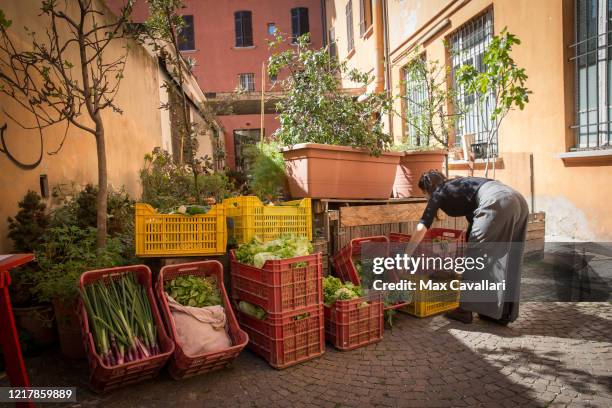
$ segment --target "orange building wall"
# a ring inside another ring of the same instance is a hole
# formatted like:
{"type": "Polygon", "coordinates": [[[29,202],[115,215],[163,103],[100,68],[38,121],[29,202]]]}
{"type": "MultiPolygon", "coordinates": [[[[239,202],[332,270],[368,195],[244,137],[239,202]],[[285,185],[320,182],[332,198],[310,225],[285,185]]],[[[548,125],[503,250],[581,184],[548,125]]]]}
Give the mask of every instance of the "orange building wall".
{"type": "MultiPolygon", "coordinates": [[[[558,155],[573,146],[573,132],[569,127],[573,122],[573,78],[574,66],[569,60],[573,29],[572,0],[473,0],[462,4],[458,1],[430,1],[407,0],[402,2],[389,2],[389,16],[414,15],[418,22],[402,35],[403,19],[391,17],[389,28],[391,39],[392,83],[394,95],[400,93],[401,68],[407,61],[400,55],[414,45],[415,41],[447,17],[451,23],[423,45],[429,59],[445,60],[447,55],[442,41],[463,24],[491,5],[494,10],[494,31],[497,33],[506,27],[523,41],[512,53],[518,65],[524,67],[529,77],[527,84],[533,93],[524,111],[514,111],[509,114],[501,128],[499,139],[503,168],[496,171],[496,178],[515,187],[531,202],[530,154],[533,154],[534,192],[535,210],[547,212],[547,234],[551,239],[606,240],[612,239],[612,214],[609,210],[609,204],[612,199],[612,163],[601,165],[582,164],[577,166],[566,165],[558,155]]],[[[395,138],[401,136],[401,117],[394,117],[395,138]]],[[[451,174],[468,174],[461,166],[456,166],[451,174]]]]}

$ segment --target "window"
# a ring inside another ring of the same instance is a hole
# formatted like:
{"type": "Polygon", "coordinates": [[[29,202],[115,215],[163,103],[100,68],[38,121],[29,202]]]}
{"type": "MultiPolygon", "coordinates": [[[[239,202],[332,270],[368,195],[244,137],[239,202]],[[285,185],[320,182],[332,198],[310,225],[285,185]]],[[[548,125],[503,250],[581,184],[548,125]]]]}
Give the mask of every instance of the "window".
{"type": "Polygon", "coordinates": [[[372,0],[360,0],[360,35],[363,36],[366,32],[372,25],[373,16],[372,11],[372,0]]]}
{"type": "MultiPolygon", "coordinates": [[[[457,121],[455,128],[455,144],[460,146],[463,135],[473,134],[476,143],[487,143],[487,134],[492,125],[490,114],[494,105],[493,94],[483,102],[477,101],[474,95],[467,94],[465,90],[457,85],[455,75],[456,70],[463,65],[468,64],[475,66],[479,70],[483,70],[483,59],[486,49],[492,40],[493,32],[493,12],[490,8],[487,12],[473,19],[461,27],[450,38],[451,55],[452,65],[451,69],[454,88],[456,92],[457,103],[465,113],[457,121]]],[[[491,143],[492,154],[495,155],[497,151],[497,138],[495,137],[491,143]]]]}
{"type": "Polygon", "coordinates": [[[336,59],[337,57],[337,45],[335,35],[335,30],[332,26],[329,31],[329,52],[331,57],[336,59]]]}
{"type": "Polygon", "coordinates": [[[275,23],[268,23],[267,26],[267,30],[268,34],[272,36],[276,34],[277,31],[275,23]]]}
{"type": "Polygon", "coordinates": [[[247,171],[251,164],[248,159],[249,155],[247,150],[251,146],[255,145],[260,139],[261,133],[261,129],[238,129],[233,131],[234,137],[235,161],[237,170],[247,171]]]}
{"type": "Polygon", "coordinates": [[[302,7],[291,9],[292,35],[292,41],[294,44],[297,40],[297,38],[309,32],[309,25],[308,8],[302,7]]]}
{"type": "Polygon", "coordinates": [[[242,73],[244,74],[239,74],[239,89],[242,91],[251,92],[255,92],[254,73],[242,73]]]}
{"type": "Polygon", "coordinates": [[[576,132],[576,149],[608,148],[612,147],[611,127],[612,111],[612,56],[608,49],[612,44],[612,0],[576,0],[575,21],[575,43],[571,47],[575,55],[572,59],[575,65],[575,124],[573,128],[576,132]]]}
{"type": "MultiPolygon", "coordinates": [[[[427,124],[426,111],[425,107],[428,99],[428,95],[427,84],[424,76],[411,75],[405,70],[403,71],[404,81],[404,92],[406,123],[406,141],[411,146],[428,146],[427,134],[426,129],[427,124]]],[[[425,61],[425,55],[423,54],[415,58],[420,58],[425,61]]]]}
{"type": "Polygon", "coordinates": [[[194,24],[193,23],[193,15],[185,15],[181,17],[183,18],[184,26],[180,29],[179,36],[179,50],[184,51],[195,50],[194,24]]]}
{"type": "Polygon", "coordinates": [[[236,47],[248,47],[253,46],[252,23],[252,15],[251,11],[238,11],[234,13],[235,19],[235,25],[236,47]]]}
{"type": "Polygon", "coordinates": [[[347,31],[347,51],[349,52],[353,50],[354,46],[353,21],[352,4],[352,0],[349,0],[346,6],[345,13],[346,17],[347,31]]]}

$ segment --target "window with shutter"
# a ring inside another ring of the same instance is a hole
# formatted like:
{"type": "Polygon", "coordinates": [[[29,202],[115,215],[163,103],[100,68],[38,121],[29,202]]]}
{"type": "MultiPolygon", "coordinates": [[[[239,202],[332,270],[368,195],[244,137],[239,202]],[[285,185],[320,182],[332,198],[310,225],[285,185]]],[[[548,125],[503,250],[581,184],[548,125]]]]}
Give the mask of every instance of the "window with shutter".
{"type": "Polygon", "coordinates": [[[246,47],[253,46],[252,21],[252,11],[238,11],[234,13],[235,19],[235,25],[236,47],[246,47]]]}
{"type": "Polygon", "coordinates": [[[292,35],[292,41],[294,44],[297,40],[297,38],[309,32],[309,21],[308,8],[302,7],[291,9],[292,35]]]}
{"type": "Polygon", "coordinates": [[[185,15],[181,17],[183,18],[184,26],[180,28],[179,36],[179,40],[178,44],[181,51],[195,50],[195,41],[194,30],[193,15],[185,15]]]}
{"type": "Polygon", "coordinates": [[[353,50],[354,46],[354,38],[353,21],[352,4],[352,0],[349,0],[346,6],[345,13],[346,17],[347,29],[347,51],[349,52],[353,50]]]}
{"type": "Polygon", "coordinates": [[[372,0],[360,0],[360,35],[363,36],[366,32],[372,25],[373,18],[372,11],[372,0]]]}

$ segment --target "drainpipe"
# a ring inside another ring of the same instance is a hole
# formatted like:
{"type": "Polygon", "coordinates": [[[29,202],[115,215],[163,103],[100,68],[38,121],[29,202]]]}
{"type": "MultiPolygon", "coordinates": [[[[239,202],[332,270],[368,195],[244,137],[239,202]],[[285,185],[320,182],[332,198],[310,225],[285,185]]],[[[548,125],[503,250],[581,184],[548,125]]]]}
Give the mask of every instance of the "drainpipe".
{"type": "Polygon", "coordinates": [[[326,12],[326,0],[322,0],[320,1],[321,7],[321,11],[322,33],[322,47],[326,47],[328,43],[327,38],[328,33],[327,33],[326,12]]]}
{"type": "MultiPolygon", "coordinates": [[[[384,62],[383,60],[385,75],[385,81],[384,85],[386,93],[390,96],[392,95],[391,76],[391,66],[389,56],[390,52],[389,45],[389,34],[388,15],[387,0],[382,0],[382,18],[384,37],[383,36],[384,52],[384,62]]],[[[388,118],[388,122],[389,133],[393,136],[393,117],[391,113],[388,118]]]]}
{"type": "Polygon", "coordinates": [[[373,0],[374,8],[373,12],[374,26],[374,34],[376,43],[375,52],[376,61],[375,72],[375,92],[382,92],[385,88],[385,79],[384,68],[385,64],[384,59],[384,28],[383,5],[383,0],[373,0]]]}

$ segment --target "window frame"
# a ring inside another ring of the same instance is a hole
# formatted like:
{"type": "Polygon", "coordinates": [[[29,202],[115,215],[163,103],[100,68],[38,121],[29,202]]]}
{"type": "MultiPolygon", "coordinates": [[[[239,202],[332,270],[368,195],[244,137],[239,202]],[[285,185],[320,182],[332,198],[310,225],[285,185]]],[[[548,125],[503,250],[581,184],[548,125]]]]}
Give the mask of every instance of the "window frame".
{"type": "Polygon", "coordinates": [[[255,92],[255,74],[253,73],[239,73],[238,76],[238,87],[240,91],[247,92],[255,92]],[[243,78],[248,79],[245,82],[247,86],[245,88],[243,85],[243,78]],[[248,85],[253,85],[251,86],[248,85]]]}
{"type": "Polygon", "coordinates": [[[569,49],[575,54],[570,58],[574,71],[574,116],[573,123],[570,127],[574,133],[573,151],[608,149],[612,149],[612,54],[609,49],[612,45],[612,0],[574,0],[574,40],[569,49]],[[588,8],[588,4],[595,5],[594,27],[589,27],[589,14],[593,14],[593,9],[588,8]],[[581,3],[585,6],[584,21],[580,19],[581,3]],[[595,80],[591,83],[592,74],[595,80]],[[580,27],[583,22],[585,27],[580,27]]]}
{"type": "Polygon", "coordinates": [[[345,13],[347,33],[347,52],[349,53],[354,50],[355,45],[354,42],[354,33],[353,10],[353,5],[352,0],[348,0],[345,9],[345,13]]]}
{"type": "Polygon", "coordinates": [[[373,0],[360,0],[360,36],[364,36],[368,30],[372,27],[373,23],[373,0]]]}
{"type": "MultiPolygon", "coordinates": [[[[413,92],[418,92],[419,85],[411,81],[407,78],[408,73],[405,65],[402,69],[402,80],[403,82],[402,91],[403,111],[402,118],[404,122],[404,134],[407,144],[414,147],[421,147],[430,146],[432,140],[421,140],[421,136],[415,128],[411,130],[412,126],[410,121],[407,119],[409,112],[415,112],[415,114],[421,114],[422,106],[412,103],[414,99],[408,99],[409,86],[412,82],[413,88],[413,92]]],[[[422,88],[420,94],[420,98],[421,103],[427,100],[428,94],[427,84],[424,82],[420,85],[422,88]]],[[[425,52],[423,52],[413,58],[420,58],[424,61],[426,61],[427,57],[425,52]]]]}
{"type": "MultiPolygon", "coordinates": [[[[450,63],[451,79],[452,86],[456,93],[455,98],[462,99],[461,103],[455,102],[455,107],[460,105],[464,108],[468,105],[472,106],[470,110],[464,109],[466,114],[460,116],[454,126],[455,146],[462,146],[462,136],[474,134],[474,144],[487,144],[488,129],[493,127],[490,117],[490,113],[494,108],[494,96],[492,92],[485,101],[476,101],[474,95],[467,94],[456,82],[456,70],[467,63],[477,61],[476,67],[482,64],[484,54],[494,35],[494,14],[493,7],[489,7],[466,22],[447,37],[448,44],[451,51],[448,59],[450,63]]],[[[491,157],[497,157],[498,151],[498,135],[495,135],[491,142],[491,157]]]]}
{"type": "Polygon", "coordinates": [[[291,22],[291,30],[292,34],[291,41],[293,44],[297,43],[297,38],[305,34],[310,32],[309,10],[308,7],[295,7],[290,10],[291,22]],[[303,24],[305,23],[305,28],[304,30],[303,24]],[[304,20],[304,14],[305,16],[305,22],[304,20]]]}
{"type": "Polygon", "coordinates": [[[179,35],[179,41],[178,45],[179,51],[184,52],[195,51],[196,49],[194,15],[182,15],[181,17],[186,25],[180,29],[179,35]],[[191,42],[187,41],[180,41],[185,38],[183,34],[183,30],[191,32],[191,42]],[[183,48],[182,43],[186,43],[187,45],[191,45],[191,47],[187,47],[183,48]],[[187,23],[186,19],[191,19],[191,24],[187,23]]]}
{"type": "MultiPolygon", "coordinates": [[[[248,170],[248,166],[245,166],[244,159],[242,152],[244,146],[257,144],[261,139],[261,128],[256,128],[248,129],[242,128],[240,129],[234,129],[232,133],[233,134],[234,154],[234,161],[236,169],[244,171],[248,170]],[[242,139],[244,135],[245,138],[252,137],[247,141],[253,143],[245,143],[242,139]],[[247,134],[241,134],[241,132],[245,132],[247,134]]],[[[265,139],[265,127],[263,130],[264,137],[265,139]]]]}
{"type": "Polygon", "coordinates": [[[254,46],[253,37],[252,11],[248,10],[239,10],[234,12],[235,43],[235,48],[246,48],[254,46]]]}

